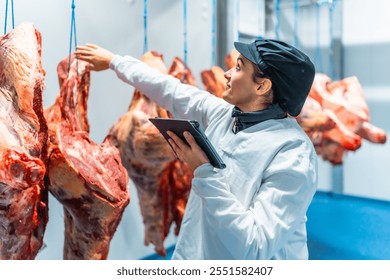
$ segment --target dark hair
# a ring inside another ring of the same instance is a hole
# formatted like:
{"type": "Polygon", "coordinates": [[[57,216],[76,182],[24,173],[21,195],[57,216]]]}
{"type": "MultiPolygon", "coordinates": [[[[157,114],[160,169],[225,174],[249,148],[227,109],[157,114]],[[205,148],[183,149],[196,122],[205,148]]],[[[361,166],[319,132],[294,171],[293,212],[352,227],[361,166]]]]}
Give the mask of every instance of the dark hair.
{"type": "MultiPolygon", "coordinates": [[[[263,72],[261,70],[257,64],[252,63],[254,71],[253,70],[252,79],[256,84],[258,80],[260,78],[266,78],[272,80],[270,77],[263,72]]],[[[264,96],[267,101],[268,99],[270,103],[278,103],[275,95],[273,91],[273,87],[272,86],[270,93],[269,93],[264,96]]]]}
{"type": "Polygon", "coordinates": [[[253,63],[252,63],[254,70],[252,77],[254,82],[257,82],[257,79],[260,78],[270,78],[263,72],[262,72],[258,65],[257,65],[253,63]]]}

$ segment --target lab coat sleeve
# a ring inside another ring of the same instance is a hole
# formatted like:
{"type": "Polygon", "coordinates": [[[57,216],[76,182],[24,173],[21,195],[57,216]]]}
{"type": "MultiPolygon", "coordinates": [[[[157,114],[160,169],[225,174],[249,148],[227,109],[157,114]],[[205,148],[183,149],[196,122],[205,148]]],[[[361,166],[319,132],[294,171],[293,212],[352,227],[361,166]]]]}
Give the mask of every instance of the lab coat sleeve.
{"type": "Polygon", "coordinates": [[[121,80],[135,87],[159,105],[172,113],[174,117],[198,120],[204,129],[208,126],[208,121],[212,118],[218,118],[218,115],[223,113],[231,107],[222,99],[216,97],[210,93],[189,85],[183,84],[177,79],[170,75],[164,74],[141,61],[130,56],[123,56],[116,55],[110,63],[110,67],[117,75],[121,80]]]}
{"type": "Polygon", "coordinates": [[[316,160],[308,155],[297,155],[287,149],[278,154],[266,172],[265,177],[258,192],[255,196],[249,209],[245,209],[235,196],[230,192],[228,182],[225,181],[227,170],[214,169],[210,164],[204,164],[195,170],[192,189],[196,194],[202,198],[206,213],[206,219],[216,234],[235,258],[240,259],[270,259],[285,245],[289,237],[306,216],[306,212],[314,194],[316,185],[316,160]]]}

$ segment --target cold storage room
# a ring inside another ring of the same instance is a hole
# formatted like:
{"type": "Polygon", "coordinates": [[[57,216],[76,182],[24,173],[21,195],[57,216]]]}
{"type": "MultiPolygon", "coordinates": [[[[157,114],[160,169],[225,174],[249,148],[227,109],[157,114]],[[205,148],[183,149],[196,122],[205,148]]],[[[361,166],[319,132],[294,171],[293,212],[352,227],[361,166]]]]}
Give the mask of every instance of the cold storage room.
{"type": "Polygon", "coordinates": [[[0,6],[4,27],[1,43],[0,178],[0,259],[58,260],[69,259],[147,260],[164,259],[296,259],[323,260],[385,260],[390,258],[390,192],[388,171],[390,150],[387,139],[390,126],[386,112],[390,105],[388,72],[390,43],[388,1],[340,0],[85,0],[49,1],[7,0],[0,6]],[[148,119],[154,118],[195,120],[225,167],[216,168],[192,136],[163,135],[148,119]]]}

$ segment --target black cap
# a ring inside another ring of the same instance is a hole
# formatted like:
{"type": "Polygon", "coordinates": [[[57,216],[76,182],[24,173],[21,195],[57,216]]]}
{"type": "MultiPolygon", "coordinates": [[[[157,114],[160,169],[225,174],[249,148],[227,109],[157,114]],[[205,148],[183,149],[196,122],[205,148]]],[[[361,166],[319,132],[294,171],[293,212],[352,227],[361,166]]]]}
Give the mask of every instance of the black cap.
{"type": "Polygon", "coordinates": [[[284,42],[276,40],[265,39],[263,40],[257,40],[249,44],[238,42],[234,43],[236,50],[249,60],[258,66],[260,70],[270,77],[273,85],[274,93],[279,103],[286,108],[287,113],[293,116],[299,115],[311,88],[314,79],[315,71],[314,65],[304,53],[284,42]]]}

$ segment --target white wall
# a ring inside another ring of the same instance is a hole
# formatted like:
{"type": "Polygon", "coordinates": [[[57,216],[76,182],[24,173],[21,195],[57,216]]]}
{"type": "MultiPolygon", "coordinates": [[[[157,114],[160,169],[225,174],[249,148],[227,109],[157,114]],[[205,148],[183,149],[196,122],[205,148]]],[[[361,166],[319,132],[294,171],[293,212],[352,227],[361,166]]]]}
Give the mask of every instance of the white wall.
{"type": "MultiPolygon", "coordinates": [[[[144,32],[143,25],[143,0],[76,0],[76,27],[78,44],[95,43],[122,55],[129,54],[139,58],[143,53],[144,32]]],[[[59,91],[56,69],[58,62],[69,55],[71,11],[71,0],[19,0],[14,2],[15,26],[25,21],[33,22],[35,26],[42,34],[42,54],[43,66],[46,71],[46,88],[44,92],[44,107],[52,104],[59,91]]],[[[123,83],[110,71],[92,73],[88,113],[91,129],[91,139],[100,144],[110,128],[127,109],[132,98],[133,88],[123,83]]],[[[167,68],[176,55],[184,59],[183,20],[183,0],[148,0],[148,49],[163,53],[167,68]]],[[[199,85],[201,85],[200,72],[211,67],[211,24],[212,12],[211,1],[206,0],[196,1],[188,0],[187,19],[188,64],[195,76],[199,85]]],[[[109,259],[136,259],[154,253],[153,245],[145,247],[143,243],[144,230],[135,187],[130,183],[131,201],[124,214],[110,247],[109,259]]],[[[63,233],[63,217],[62,206],[50,195],[49,210],[49,221],[44,240],[46,247],[38,254],[37,259],[62,259],[63,233]]],[[[167,246],[176,242],[172,233],[165,242],[167,246]]],[[[12,28],[9,9],[8,31],[12,28]]],[[[4,15],[4,4],[0,9],[0,14],[4,15]]]]}
{"type": "MultiPolygon", "coordinates": [[[[390,58],[389,54],[390,46],[390,34],[388,30],[390,19],[388,12],[390,8],[390,2],[386,0],[375,0],[371,1],[357,0],[344,0],[343,41],[345,48],[345,76],[356,75],[362,84],[370,111],[371,123],[385,130],[390,138],[390,119],[388,115],[390,107],[390,85],[389,72],[390,58]]],[[[344,178],[344,191],[348,194],[386,200],[390,200],[390,175],[389,171],[390,163],[390,146],[389,141],[384,145],[373,144],[365,141],[357,152],[349,154],[345,161],[344,178]]]]}

